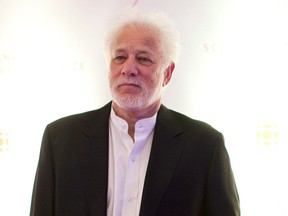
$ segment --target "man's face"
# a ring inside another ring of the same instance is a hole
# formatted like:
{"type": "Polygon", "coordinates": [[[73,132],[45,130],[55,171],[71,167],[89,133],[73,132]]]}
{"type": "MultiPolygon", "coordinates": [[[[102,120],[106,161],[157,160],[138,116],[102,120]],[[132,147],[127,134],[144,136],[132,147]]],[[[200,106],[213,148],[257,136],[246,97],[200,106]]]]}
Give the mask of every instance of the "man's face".
{"type": "Polygon", "coordinates": [[[119,106],[124,109],[133,110],[142,109],[159,102],[161,99],[163,88],[166,84],[164,74],[162,54],[160,50],[158,36],[140,26],[134,26],[132,27],[125,27],[119,34],[112,46],[110,66],[109,79],[109,84],[113,100],[119,106]]]}

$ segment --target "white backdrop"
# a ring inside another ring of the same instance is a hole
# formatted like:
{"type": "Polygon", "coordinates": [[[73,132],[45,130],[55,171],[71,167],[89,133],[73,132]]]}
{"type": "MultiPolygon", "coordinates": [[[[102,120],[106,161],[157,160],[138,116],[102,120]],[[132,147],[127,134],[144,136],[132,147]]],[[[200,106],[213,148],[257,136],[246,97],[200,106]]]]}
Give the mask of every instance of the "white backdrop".
{"type": "Polygon", "coordinates": [[[96,0],[0,0],[0,216],[24,216],[29,214],[31,194],[43,130],[46,124],[60,117],[97,108],[110,100],[107,84],[107,72],[101,48],[101,32],[107,20],[119,12],[119,8],[134,4],[141,8],[161,10],[168,14],[175,22],[182,38],[182,52],[171,82],[165,93],[164,104],[191,117],[205,121],[224,133],[239,191],[243,216],[287,216],[288,179],[287,174],[288,154],[287,96],[288,88],[286,74],[288,70],[288,2],[284,0],[180,0],[176,1],[154,0],[108,0],[104,1],[96,0]]]}

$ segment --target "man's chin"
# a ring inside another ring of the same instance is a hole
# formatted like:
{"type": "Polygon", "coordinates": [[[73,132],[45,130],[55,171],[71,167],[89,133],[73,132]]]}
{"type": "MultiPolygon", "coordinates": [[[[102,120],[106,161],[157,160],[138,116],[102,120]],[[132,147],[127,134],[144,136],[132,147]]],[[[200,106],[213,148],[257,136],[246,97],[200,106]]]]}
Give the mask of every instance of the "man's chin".
{"type": "Polygon", "coordinates": [[[146,106],[141,105],[137,104],[125,103],[117,103],[117,105],[121,108],[125,110],[134,111],[146,108],[146,106]]]}
{"type": "Polygon", "coordinates": [[[147,105],[142,102],[139,101],[139,97],[137,102],[137,99],[129,98],[131,99],[113,99],[113,100],[117,105],[118,106],[123,109],[126,110],[133,111],[143,109],[147,107],[147,105]]]}

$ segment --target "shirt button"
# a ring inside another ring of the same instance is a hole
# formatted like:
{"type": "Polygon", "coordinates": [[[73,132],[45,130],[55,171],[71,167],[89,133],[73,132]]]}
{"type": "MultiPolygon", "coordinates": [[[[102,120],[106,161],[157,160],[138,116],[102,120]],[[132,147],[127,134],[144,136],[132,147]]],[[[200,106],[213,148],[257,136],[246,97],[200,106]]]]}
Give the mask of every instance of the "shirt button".
{"type": "Polygon", "coordinates": [[[134,156],[131,158],[132,162],[135,162],[136,161],[136,157],[134,156]]]}
{"type": "Polygon", "coordinates": [[[143,131],[144,130],[144,126],[142,125],[138,127],[139,132],[140,131],[143,131]]]}

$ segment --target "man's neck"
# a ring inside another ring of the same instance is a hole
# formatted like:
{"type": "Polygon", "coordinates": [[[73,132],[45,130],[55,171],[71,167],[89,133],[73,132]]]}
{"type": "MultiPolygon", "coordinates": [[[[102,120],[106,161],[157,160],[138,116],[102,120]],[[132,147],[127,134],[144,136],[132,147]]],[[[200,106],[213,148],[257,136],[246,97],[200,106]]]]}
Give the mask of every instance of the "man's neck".
{"type": "Polygon", "coordinates": [[[160,107],[161,103],[160,99],[159,101],[157,101],[151,105],[145,108],[141,109],[124,109],[120,107],[114,102],[112,102],[112,107],[114,111],[117,116],[123,119],[127,122],[128,126],[128,133],[133,140],[134,142],[135,126],[136,122],[142,119],[151,117],[157,113],[160,107]]]}

